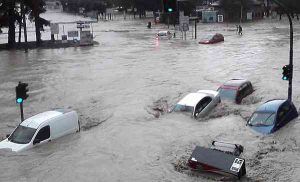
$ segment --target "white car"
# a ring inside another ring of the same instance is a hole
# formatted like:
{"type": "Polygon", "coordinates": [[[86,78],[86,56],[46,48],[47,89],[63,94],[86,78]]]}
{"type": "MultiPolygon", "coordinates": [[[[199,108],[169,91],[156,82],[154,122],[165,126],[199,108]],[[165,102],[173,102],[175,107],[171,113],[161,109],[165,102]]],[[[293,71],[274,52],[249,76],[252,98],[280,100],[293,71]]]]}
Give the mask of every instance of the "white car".
{"type": "Polygon", "coordinates": [[[42,144],[46,143],[63,136],[80,131],[80,125],[78,120],[78,116],[76,111],[61,109],[56,110],[48,111],[38,114],[27,119],[22,122],[16,128],[13,133],[8,136],[8,138],[0,142],[0,149],[9,149],[13,151],[18,152],[23,151],[42,144]]]}
{"type": "Polygon", "coordinates": [[[176,104],[173,110],[173,111],[178,112],[186,112],[191,113],[193,117],[197,118],[206,116],[211,110],[221,102],[220,97],[218,92],[210,90],[199,90],[199,91],[195,93],[191,93],[187,95],[176,104]]]}
{"type": "Polygon", "coordinates": [[[172,33],[169,31],[160,31],[156,34],[156,38],[159,39],[171,39],[172,37],[172,33]]]}

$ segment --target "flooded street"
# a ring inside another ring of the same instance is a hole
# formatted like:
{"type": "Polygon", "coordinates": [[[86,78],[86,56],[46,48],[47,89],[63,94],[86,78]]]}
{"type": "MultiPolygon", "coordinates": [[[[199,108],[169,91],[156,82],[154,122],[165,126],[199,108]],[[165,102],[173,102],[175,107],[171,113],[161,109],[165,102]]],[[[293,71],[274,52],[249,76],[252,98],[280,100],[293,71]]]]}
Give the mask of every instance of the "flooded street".
{"type": "MultiPolygon", "coordinates": [[[[89,47],[79,47],[60,49],[40,49],[30,50],[27,54],[22,51],[0,51],[0,137],[4,139],[6,134],[10,133],[19,122],[20,118],[19,109],[15,102],[15,87],[19,81],[29,83],[29,97],[24,103],[25,118],[53,108],[70,108],[78,111],[83,131],[78,134],[71,135],[25,152],[15,154],[5,151],[0,151],[0,181],[56,181],[151,182],[156,181],[171,182],[215,181],[219,178],[191,175],[185,171],[177,171],[174,166],[181,160],[189,156],[196,145],[209,146],[212,140],[226,141],[243,145],[245,149],[242,157],[246,159],[247,176],[241,181],[289,181],[300,182],[300,123],[298,118],[273,134],[265,136],[255,132],[246,126],[246,120],[258,106],[268,100],[278,98],[287,98],[287,90],[288,82],[282,80],[282,66],[288,64],[289,52],[289,36],[288,22],[271,19],[243,24],[243,36],[236,35],[235,24],[198,24],[198,39],[193,41],[191,32],[187,34],[187,40],[181,40],[181,33],[176,32],[176,38],[171,40],[155,40],[155,33],[168,27],[164,25],[153,25],[152,29],[145,28],[149,20],[125,20],[120,17],[113,21],[103,21],[93,24],[95,39],[100,44],[89,47]],[[233,78],[246,78],[252,82],[255,92],[243,100],[241,105],[223,103],[216,107],[208,117],[198,121],[183,114],[159,112],[154,108],[161,107],[168,109],[186,94],[202,89],[216,90],[222,83],[233,78]],[[215,33],[222,33],[226,40],[222,43],[211,45],[200,45],[197,41],[215,33]]],[[[298,111],[300,104],[300,22],[295,20],[294,37],[294,62],[293,101],[298,111]]],[[[59,13],[47,14],[57,22],[61,16],[71,16],[59,13]]]]}

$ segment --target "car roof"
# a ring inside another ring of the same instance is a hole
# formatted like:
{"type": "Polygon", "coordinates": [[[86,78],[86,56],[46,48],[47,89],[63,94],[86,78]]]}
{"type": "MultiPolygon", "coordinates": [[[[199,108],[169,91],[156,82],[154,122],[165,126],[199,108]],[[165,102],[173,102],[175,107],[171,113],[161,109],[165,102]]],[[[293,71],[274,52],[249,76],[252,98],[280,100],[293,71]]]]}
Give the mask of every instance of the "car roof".
{"type": "Polygon", "coordinates": [[[205,97],[208,96],[207,94],[203,93],[190,93],[187,95],[176,104],[178,104],[182,105],[191,106],[195,107],[197,103],[205,97]]]}
{"type": "Polygon", "coordinates": [[[248,80],[244,79],[232,79],[228,81],[223,84],[222,86],[228,86],[239,87],[245,83],[250,82],[248,80]]]}
{"type": "Polygon", "coordinates": [[[159,31],[158,34],[167,34],[171,32],[167,30],[165,31],[159,31]]]}
{"type": "Polygon", "coordinates": [[[60,115],[61,115],[65,114],[59,111],[45,111],[47,112],[40,113],[29,118],[23,121],[20,125],[36,129],[43,123],[48,120],[52,118],[56,117],[60,115]]]}
{"type": "Polygon", "coordinates": [[[212,90],[198,90],[197,93],[202,93],[207,94],[211,96],[216,97],[219,93],[219,92],[212,90]]]}
{"type": "Polygon", "coordinates": [[[256,112],[277,112],[278,108],[287,100],[281,99],[273,99],[275,100],[271,100],[266,102],[256,109],[256,112]]]}

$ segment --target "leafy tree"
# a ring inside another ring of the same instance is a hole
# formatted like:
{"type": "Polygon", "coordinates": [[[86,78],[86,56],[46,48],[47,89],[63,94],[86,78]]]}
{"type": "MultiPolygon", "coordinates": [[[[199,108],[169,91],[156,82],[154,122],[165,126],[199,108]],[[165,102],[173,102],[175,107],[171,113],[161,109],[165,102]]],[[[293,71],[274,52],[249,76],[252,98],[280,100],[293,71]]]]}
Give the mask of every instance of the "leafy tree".
{"type": "Polygon", "coordinates": [[[25,0],[24,2],[26,6],[30,8],[31,10],[29,14],[29,18],[30,20],[35,22],[36,41],[36,43],[38,47],[41,43],[41,32],[39,31],[43,30],[43,26],[46,25],[46,26],[50,25],[50,22],[48,20],[44,20],[46,19],[40,17],[40,13],[41,14],[45,12],[46,12],[45,5],[45,0],[25,0]]]}
{"type": "Polygon", "coordinates": [[[230,20],[236,20],[240,18],[241,12],[241,11],[250,10],[254,3],[252,0],[221,0],[220,2],[220,6],[223,7],[223,8],[225,12],[225,16],[230,20]]]}
{"type": "Polygon", "coordinates": [[[15,23],[18,20],[20,20],[20,16],[17,10],[16,4],[16,0],[0,0],[0,27],[7,27],[9,28],[8,33],[8,46],[9,48],[13,48],[15,45],[15,23]]]}

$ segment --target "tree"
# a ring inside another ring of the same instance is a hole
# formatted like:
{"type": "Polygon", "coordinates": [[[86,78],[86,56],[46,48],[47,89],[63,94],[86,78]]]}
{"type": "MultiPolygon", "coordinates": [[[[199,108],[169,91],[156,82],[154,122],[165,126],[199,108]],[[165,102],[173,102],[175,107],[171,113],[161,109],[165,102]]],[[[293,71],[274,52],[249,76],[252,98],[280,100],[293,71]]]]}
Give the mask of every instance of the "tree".
{"type": "Polygon", "coordinates": [[[16,8],[16,0],[0,0],[0,27],[8,27],[8,48],[13,48],[15,45],[15,22],[18,20],[20,20],[20,16],[17,11],[16,8]]]}
{"type": "Polygon", "coordinates": [[[46,19],[40,17],[40,14],[44,13],[46,11],[45,6],[45,1],[43,0],[24,0],[25,4],[28,7],[30,7],[31,11],[29,14],[29,18],[30,20],[35,22],[36,41],[36,45],[39,46],[41,43],[41,32],[39,31],[43,30],[43,26],[46,25],[46,26],[50,25],[50,22],[48,20],[44,20],[46,19]]]}
{"type": "Polygon", "coordinates": [[[254,3],[252,0],[221,0],[220,2],[220,6],[223,7],[223,8],[225,12],[225,16],[230,20],[235,20],[242,19],[242,12],[245,10],[250,10],[254,3]]]}

